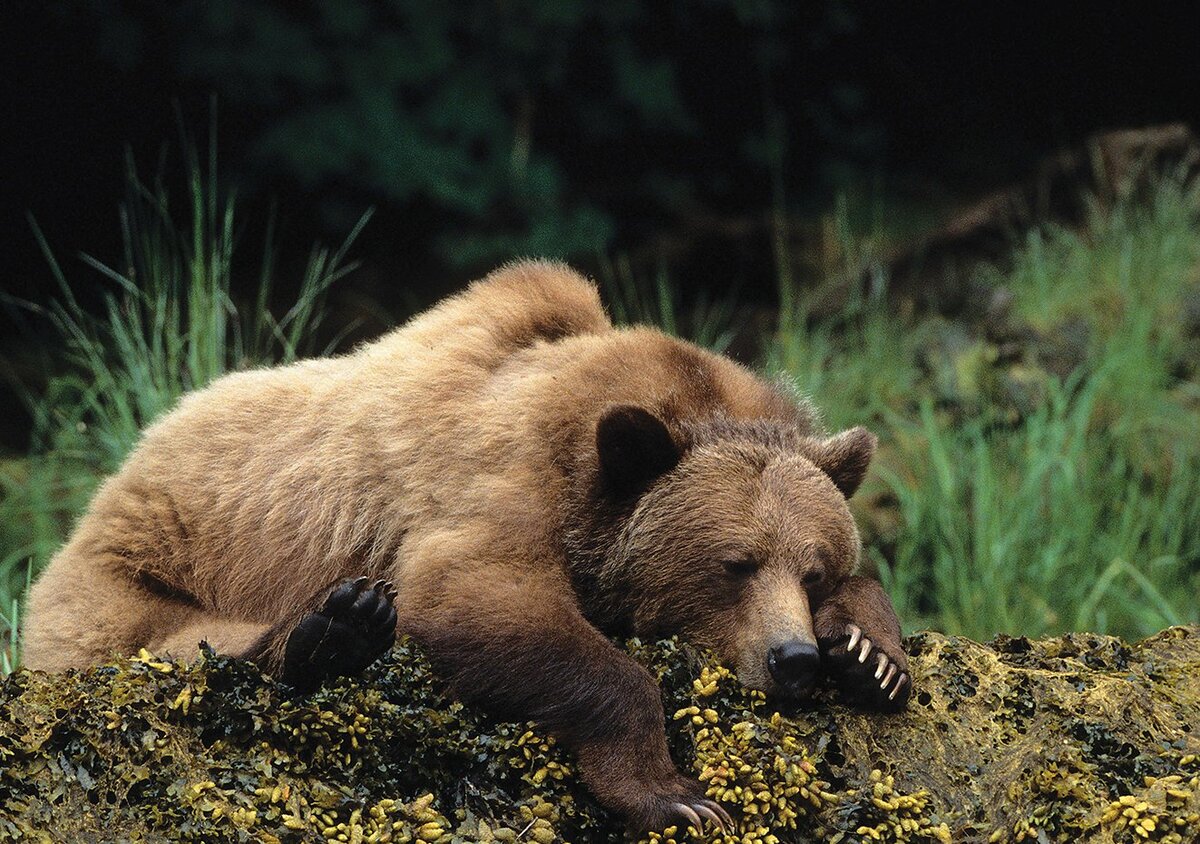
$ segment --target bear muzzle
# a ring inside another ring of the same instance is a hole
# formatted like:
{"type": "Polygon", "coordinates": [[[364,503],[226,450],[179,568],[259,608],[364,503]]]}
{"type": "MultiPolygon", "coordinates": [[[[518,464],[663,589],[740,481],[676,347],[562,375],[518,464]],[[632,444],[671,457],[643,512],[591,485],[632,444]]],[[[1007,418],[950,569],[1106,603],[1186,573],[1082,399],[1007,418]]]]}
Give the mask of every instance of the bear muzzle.
{"type": "Polygon", "coordinates": [[[820,656],[815,644],[798,639],[793,639],[769,648],[766,660],[768,672],[777,685],[788,695],[798,697],[806,697],[816,684],[820,668],[820,656]]]}

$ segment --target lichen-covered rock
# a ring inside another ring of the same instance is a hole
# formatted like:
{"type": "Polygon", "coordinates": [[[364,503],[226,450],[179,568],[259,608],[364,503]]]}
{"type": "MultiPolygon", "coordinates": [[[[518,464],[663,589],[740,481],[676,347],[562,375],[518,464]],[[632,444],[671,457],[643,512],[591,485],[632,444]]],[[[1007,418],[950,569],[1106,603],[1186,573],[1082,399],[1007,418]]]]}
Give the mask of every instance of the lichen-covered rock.
{"type": "MultiPolygon", "coordinates": [[[[622,830],[574,780],[571,760],[530,725],[502,723],[450,699],[415,646],[404,642],[363,676],[297,699],[241,662],[211,655],[190,666],[157,661],[149,654],[75,675],[14,674],[0,690],[0,840],[64,841],[448,842],[620,840],[622,830]]],[[[738,834],[706,839],[725,842],[1000,841],[1200,841],[1200,629],[1174,627],[1138,644],[1083,633],[1036,642],[1001,637],[989,645],[924,632],[909,640],[916,694],[907,713],[897,716],[861,715],[838,705],[826,694],[799,710],[780,712],[707,656],[669,642],[629,645],[630,652],[660,677],[673,752],[739,820],[738,834]]],[[[672,828],[649,836],[655,843],[685,840],[685,831],[672,828]]]]}

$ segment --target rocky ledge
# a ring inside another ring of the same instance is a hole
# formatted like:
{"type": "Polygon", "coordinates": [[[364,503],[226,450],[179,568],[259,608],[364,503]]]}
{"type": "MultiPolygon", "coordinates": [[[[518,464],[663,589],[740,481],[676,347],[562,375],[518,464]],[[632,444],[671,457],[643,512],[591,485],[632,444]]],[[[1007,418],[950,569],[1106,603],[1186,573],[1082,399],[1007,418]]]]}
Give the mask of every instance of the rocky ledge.
{"type": "MultiPolygon", "coordinates": [[[[0,686],[0,840],[64,841],[449,842],[622,840],[621,824],[597,806],[573,775],[571,758],[530,725],[498,722],[449,698],[417,648],[405,641],[361,677],[298,698],[241,662],[209,654],[192,666],[161,662],[149,654],[65,677],[18,671],[0,686]]],[[[1077,634],[1037,641],[1001,637],[987,644],[925,632],[908,639],[916,691],[907,713],[896,716],[865,715],[839,705],[825,692],[800,710],[780,711],[758,693],[747,692],[710,657],[670,642],[628,644],[628,650],[661,678],[673,753],[739,821],[736,836],[706,830],[707,840],[731,843],[901,841],[976,842],[1196,842],[1200,834],[1200,628],[1179,626],[1134,644],[1101,635],[1077,634]]],[[[687,830],[671,829],[649,835],[656,843],[688,840],[687,830]]]]}

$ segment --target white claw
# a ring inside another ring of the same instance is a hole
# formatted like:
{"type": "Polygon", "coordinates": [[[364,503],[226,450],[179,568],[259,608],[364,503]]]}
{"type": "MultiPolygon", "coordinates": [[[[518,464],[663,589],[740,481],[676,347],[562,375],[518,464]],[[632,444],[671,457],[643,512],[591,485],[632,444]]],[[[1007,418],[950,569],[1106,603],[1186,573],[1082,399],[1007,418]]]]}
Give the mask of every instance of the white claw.
{"type": "Polygon", "coordinates": [[[872,646],[871,640],[863,636],[860,655],[858,659],[860,664],[865,662],[871,650],[872,646]]]}
{"type": "Polygon", "coordinates": [[[685,804],[676,802],[674,807],[679,813],[686,817],[698,833],[703,832],[703,823],[699,815],[689,806],[685,804]]]}
{"type": "Polygon", "coordinates": [[[885,690],[890,683],[896,672],[896,667],[893,663],[889,667],[880,685],[881,690],[885,690]]]}
{"type": "Polygon", "coordinates": [[[855,625],[849,624],[846,629],[850,635],[850,639],[847,648],[847,652],[853,651],[862,636],[862,630],[855,625]]]}
{"type": "Polygon", "coordinates": [[[889,661],[885,653],[879,653],[877,656],[877,669],[874,676],[876,680],[880,679],[883,675],[884,671],[887,666],[889,661]]]}
{"type": "Polygon", "coordinates": [[[902,672],[896,682],[895,687],[889,695],[889,700],[893,700],[906,681],[908,676],[902,672]]]}
{"type": "MultiPolygon", "coordinates": [[[[697,804],[692,807],[698,814],[711,821],[724,833],[726,830],[725,824],[721,817],[713,810],[702,804],[697,804]]],[[[703,831],[701,828],[697,831],[703,831]]]]}

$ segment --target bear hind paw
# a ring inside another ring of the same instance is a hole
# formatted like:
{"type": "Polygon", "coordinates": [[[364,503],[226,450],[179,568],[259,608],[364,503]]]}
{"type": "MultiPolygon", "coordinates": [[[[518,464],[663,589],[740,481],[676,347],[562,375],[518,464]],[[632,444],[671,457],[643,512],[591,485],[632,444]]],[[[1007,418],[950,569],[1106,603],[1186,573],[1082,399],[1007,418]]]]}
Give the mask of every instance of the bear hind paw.
{"type": "Polygon", "coordinates": [[[314,690],[326,677],[350,675],[360,672],[390,649],[395,640],[397,617],[394,601],[397,593],[390,582],[379,580],[370,585],[367,577],[342,580],[332,588],[319,610],[306,614],[289,634],[285,647],[281,680],[302,691],[314,690]]]}

